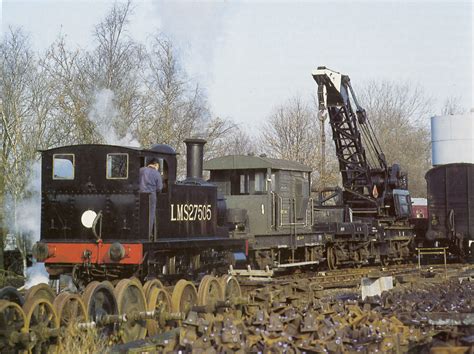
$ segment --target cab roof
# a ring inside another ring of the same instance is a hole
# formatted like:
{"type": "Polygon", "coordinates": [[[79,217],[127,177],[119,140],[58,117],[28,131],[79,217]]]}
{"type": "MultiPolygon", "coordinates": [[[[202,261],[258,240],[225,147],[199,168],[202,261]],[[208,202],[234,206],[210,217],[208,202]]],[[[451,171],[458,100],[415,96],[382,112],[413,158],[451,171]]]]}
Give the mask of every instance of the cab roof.
{"type": "Polygon", "coordinates": [[[173,155],[177,155],[176,151],[170,146],[165,144],[154,144],[151,148],[147,149],[140,147],[135,147],[115,145],[99,144],[79,144],[77,145],[71,145],[56,147],[50,149],[38,150],[40,152],[46,152],[58,150],[77,149],[87,147],[91,147],[110,148],[110,150],[116,149],[119,150],[129,150],[137,152],[149,152],[162,154],[173,155]]]}

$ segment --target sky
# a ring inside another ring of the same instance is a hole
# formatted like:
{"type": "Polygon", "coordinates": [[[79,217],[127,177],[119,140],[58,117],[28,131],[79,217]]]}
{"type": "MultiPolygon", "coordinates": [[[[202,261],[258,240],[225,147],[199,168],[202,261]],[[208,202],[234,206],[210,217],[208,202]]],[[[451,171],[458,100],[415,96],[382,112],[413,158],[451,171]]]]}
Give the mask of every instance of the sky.
{"type": "MultiPolygon", "coordinates": [[[[232,119],[248,132],[255,132],[275,107],[297,95],[310,99],[316,91],[316,85],[311,76],[311,71],[322,65],[349,75],[355,90],[369,80],[386,79],[420,86],[433,101],[433,113],[439,112],[446,97],[456,97],[464,111],[474,107],[473,84],[473,33],[472,29],[473,7],[471,1],[340,1],[206,1],[165,1],[135,0],[128,34],[137,40],[144,42],[150,34],[159,31],[171,38],[179,50],[187,74],[204,88],[214,115],[232,119]]],[[[93,26],[103,18],[111,6],[112,1],[50,0],[1,0],[2,32],[10,26],[21,26],[30,34],[32,46],[39,51],[45,50],[55,39],[59,33],[65,34],[71,45],[86,48],[91,46],[93,26]]]]}

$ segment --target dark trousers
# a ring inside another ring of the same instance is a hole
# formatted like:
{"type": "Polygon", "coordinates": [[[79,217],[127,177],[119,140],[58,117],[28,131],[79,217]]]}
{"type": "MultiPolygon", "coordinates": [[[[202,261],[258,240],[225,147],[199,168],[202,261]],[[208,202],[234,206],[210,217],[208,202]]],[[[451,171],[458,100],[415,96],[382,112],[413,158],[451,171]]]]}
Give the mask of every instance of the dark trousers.
{"type": "Polygon", "coordinates": [[[157,197],[156,192],[152,193],[149,193],[149,236],[154,236],[153,229],[154,224],[155,226],[156,214],[156,209],[157,197]]]}

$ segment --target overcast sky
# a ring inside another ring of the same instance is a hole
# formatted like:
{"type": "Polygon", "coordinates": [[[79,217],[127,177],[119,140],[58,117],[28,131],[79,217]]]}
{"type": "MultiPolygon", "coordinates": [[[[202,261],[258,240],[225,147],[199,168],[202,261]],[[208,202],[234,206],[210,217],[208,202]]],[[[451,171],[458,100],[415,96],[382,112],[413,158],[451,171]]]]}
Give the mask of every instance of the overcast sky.
{"type": "MultiPolygon", "coordinates": [[[[230,118],[248,128],[257,128],[274,106],[295,95],[309,97],[317,89],[310,72],[318,66],[323,65],[349,75],[354,88],[370,79],[383,79],[407,81],[422,86],[427,95],[433,97],[435,105],[432,112],[438,112],[446,97],[458,97],[463,108],[467,110],[473,107],[473,34],[472,27],[473,7],[471,1],[365,1],[314,1],[302,3],[291,1],[238,2],[234,1],[195,2],[183,1],[137,1],[133,2],[134,10],[130,25],[130,36],[144,42],[148,34],[159,30],[172,38],[179,49],[187,72],[205,88],[214,114],[223,117],[230,118]]],[[[43,50],[52,43],[60,31],[66,35],[71,44],[85,48],[90,45],[93,26],[102,19],[111,6],[112,1],[52,1],[48,0],[28,1],[2,0],[2,31],[11,26],[22,26],[30,35],[35,49],[43,50]]]]}

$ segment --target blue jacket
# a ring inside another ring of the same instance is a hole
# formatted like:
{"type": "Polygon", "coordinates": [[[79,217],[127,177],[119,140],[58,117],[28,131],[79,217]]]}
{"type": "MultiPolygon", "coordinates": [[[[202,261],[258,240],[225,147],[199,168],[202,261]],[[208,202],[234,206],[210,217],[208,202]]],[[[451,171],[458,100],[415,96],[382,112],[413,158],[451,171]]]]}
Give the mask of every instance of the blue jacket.
{"type": "Polygon", "coordinates": [[[161,192],[162,188],[163,188],[162,179],[160,172],[150,167],[142,167],[139,172],[140,180],[140,192],[150,193],[161,192]]]}

